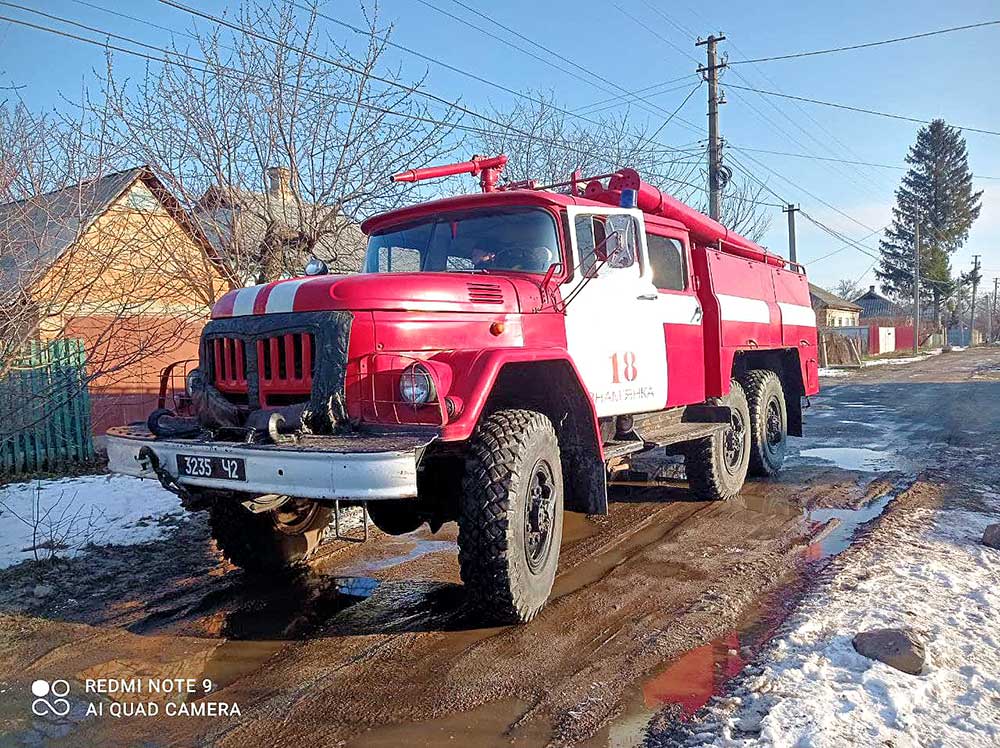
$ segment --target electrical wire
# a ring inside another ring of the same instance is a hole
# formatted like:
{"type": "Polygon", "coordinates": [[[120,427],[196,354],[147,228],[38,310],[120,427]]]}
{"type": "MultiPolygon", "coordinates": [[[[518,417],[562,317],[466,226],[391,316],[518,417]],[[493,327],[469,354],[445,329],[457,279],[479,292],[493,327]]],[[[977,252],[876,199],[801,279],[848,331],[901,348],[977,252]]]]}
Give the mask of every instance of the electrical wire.
{"type": "MultiPolygon", "coordinates": [[[[0,15],[0,20],[121,53],[162,64],[177,64],[178,59],[189,61],[185,64],[192,70],[210,75],[219,74],[269,84],[274,82],[225,65],[213,65],[211,69],[190,63],[213,64],[206,60],[130,39],[66,19],[59,19],[66,23],[102,34],[110,38],[120,39],[144,48],[160,52],[162,57],[102,41],[92,39],[65,31],[6,16],[0,15]]],[[[303,88],[303,92],[335,102],[404,119],[442,126],[481,135],[493,135],[494,131],[441,119],[402,112],[349,98],[335,96],[321,90],[303,88]]],[[[474,115],[523,139],[557,148],[577,155],[592,156],[592,152],[538,136],[474,112],[474,115]]],[[[705,187],[662,174],[651,172],[650,176],[687,187],[702,192],[708,192],[705,187]]],[[[24,9],[44,15],[49,15],[30,9],[24,9]]]]}
{"type": "MultiPolygon", "coordinates": [[[[767,154],[811,160],[832,162],[896,170],[907,171],[911,167],[900,165],[894,165],[863,161],[859,161],[820,156],[807,154],[740,146],[740,150],[746,152],[767,154]]],[[[1000,180],[1000,177],[975,174],[973,174],[973,178],[987,180],[1000,180]]]]}
{"type": "MultiPolygon", "coordinates": [[[[581,110],[588,109],[589,105],[576,110],[570,110],[559,107],[550,101],[546,101],[509,87],[462,68],[445,62],[435,57],[423,53],[415,49],[392,41],[385,37],[376,37],[379,41],[387,46],[401,51],[435,65],[534,104],[548,107],[557,112],[596,126],[602,126],[601,122],[588,117],[602,110],[597,109],[584,114],[581,110]]],[[[293,1],[292,5],[302,11],[316,14],[316,16],[362,36],[368,36],[371,32],[325,13],[293,1]]],[[[663,83],[657,83],[635,92],[637,93],[691,77],[695,74],[691,74],[663,83]]],[[[637,98],[642,101],[648,101],[649,97],[659,95],[687,87],[683,85],[676,88],[637,98]]],[[[675,150],[665,145],[668,150],[675,150]]]]}
{"type": "Polygon", "coordinates": [[[730,63],[731,65],[752,64],[814,56],[843,52],[891,44],[972,29],[996,25],[1000,25],[1000,20],[993,20],[983,22],[953,27],[872,42],[811,51],[794,53],[742,60],[730,63]]]}
{"type": "MultiPolygon", "coordinates": [[[[648,113],[668,116],[669,112],[662,107],[636,96],[636,92],[627,90],[623,86],[596,73],[590,69],[565,58],[549,48],[531,39],[522,33],[505,25],[488,15],[457,0],[451,1],[477,16],[502,29],[551,56],[564,61],[572,67],[603,83],[598,83],[532,52],[455,14],[436,5],[428,0],[416,0],[421,4],[439,13],[472,29],[478,34],[482,34],[494,39],[544,64],[600,90],[617,96],[623,92],[636,103],[641,104],[641,108],[648,113]]],[[[677,120],[693,131],[701,133],[703,129],[678,116],[677,120]]]]}
{"type": "MultiPolygon", "coordinates": [[[[922,119],[837,103],[760,89],[748,86],[742,86],[730,83],[727,87],[755,92],[764,95],[777,97],[835,108],[887,118],[922,124],[930,124],[931,120],[922,119]]],[[[958,125],[954,125],[963,131],[996,136],[1000,136],[1000,131],[996,131],[958,125]]]]}

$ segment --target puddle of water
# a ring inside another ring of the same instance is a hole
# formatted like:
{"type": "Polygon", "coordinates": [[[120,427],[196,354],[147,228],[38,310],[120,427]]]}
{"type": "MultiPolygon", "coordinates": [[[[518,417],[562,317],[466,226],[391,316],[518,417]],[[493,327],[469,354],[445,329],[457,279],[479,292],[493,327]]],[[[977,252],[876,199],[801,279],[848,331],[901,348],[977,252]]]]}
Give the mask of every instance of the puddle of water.
{"type": "Polygon", "coordinates": [[[791,579],[766,595],[757,606],[746,613],[735,629],[708,643],[684,653],[641,684],[641,690],[623,716],[610,725],[598,739],[587,743],[615,748],[644,744],[651,720],[663,709],[673,710],[672,717],[683,721],[691,718],[715,696],[720,695],[728,683],[761,648],[772,639],[806,589],[809,579],[821,565],[827,563],[849,547],[859,527],[880,516],[906,486],[898,485],[891,490],[867,504],[856,509],[826,508],[799,511],[813,534],[813,541],[802,553],[802,565],[791,579]]]}
{"type": "Polygon", "coordinates": [[[392,724],[375,727],[348,740],[347,745],[352,747],[379,748],[396,748],[400,746],[418,746],[422,747],[443,746],[476,746],[480,748],[545,745],[549,741],[548,726],[532,722],[512,728],[527,708],[527,704],[515,699],[490,702],[470,711],[453,714],[422,722],[392,724]]]}
{"type": "Polygon", "coordinates": [[[800,450],[799,455],[803,457],[810,457],[830,462],[843,469],[854,471],[871,471],[877,469],[891,469],[895,467],[892,453],[887,451],[856,447],[819,447],[800,450]]]}
{"type": "Polygon", "coordinates": [[[585,514],[571,511],[565,511],[563,517],[563,534],[562,541],[564,545],[588,538],[598,533],[600,529],[596,523],[590,519],[585,514]]]}
{"type": "Polygon", "coordinates": [[[406,551],[389,557],[367,560],[356,566],[352,566],[348,568],[349,573],[371,572],[382,571],[409,562],[426,555],[439,552],[457,553],[457,545],[455,541],[449,540],[436,540],[420,538],[415,538],[411,540],[405,540],[405,545],[410,546],[406,551]]]}
{"type": "Polygon", "coordinates": [[[837,555],[848,548],[852,542],[857,528],[881,515],[895,496],[895,492],[884,495],[857,509],[829,508],[819,508],[808,511],[806,519],[821,526],[832,523],[830,531],[825,533],[807,548],[806,555],[810,561],[830,558],[837,555]]]}

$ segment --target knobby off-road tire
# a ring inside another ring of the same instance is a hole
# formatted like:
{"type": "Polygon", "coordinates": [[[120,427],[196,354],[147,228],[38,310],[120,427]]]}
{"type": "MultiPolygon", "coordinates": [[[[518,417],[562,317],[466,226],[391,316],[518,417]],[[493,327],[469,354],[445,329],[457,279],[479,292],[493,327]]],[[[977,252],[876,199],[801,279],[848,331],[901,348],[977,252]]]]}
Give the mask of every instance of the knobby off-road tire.
{"type": "Polygon", "coordinates": [[[710,437],[690,442],[685,451],[685,469],[691,491],[700,499],[712,501],[729,499],[737,495],[744,484],[749,465],[751,441],[750,434],[750,414],[746,396],[740,384],[734,379],[728,396],[720,399],[712,399],[711,404],[729,405],[732,411],[732,420],[730,427],[710,437]]]}
{"type": "Polygon", "coordinates": [[[216,500],[210,510],[210,524],[212,535],[224,556],[231,562],[249,572],[263,574],[276,573],[307,561],[320,545],[325,531],[332,519],[332,508],[308,500],[294,499],[275,510],[257,514],[251,513],[237,499],[216,500]]]}
{"type": "Polygon", "coordinates": [[[459,518],[459,556],[461,576],[474,604],[491,618],[500,621],[528,622],[542,609],[550,594],[557,568],[563,527],[563,485],[558,440],[551,422],[542,413],[526,410],[501,410],[480,421],[469,445],[459,518]]]}
{"type": "Polygon", "coordinates": [[[741,380],[749,404],[751,442],[749,471],[752,476],[772,476],[778,473],[783,465],[787,444],[787,409],[781,381],[777,374],[769,370],[750,370],[741,380]]]}

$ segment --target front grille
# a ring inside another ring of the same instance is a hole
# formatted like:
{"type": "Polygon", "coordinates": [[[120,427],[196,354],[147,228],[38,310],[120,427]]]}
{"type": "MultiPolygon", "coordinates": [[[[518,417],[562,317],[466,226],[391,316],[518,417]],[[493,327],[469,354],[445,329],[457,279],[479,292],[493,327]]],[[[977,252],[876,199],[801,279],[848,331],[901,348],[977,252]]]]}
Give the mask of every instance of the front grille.
{"type": "Polygon", "coordinates": [[[209,340],[207,345],[212,357],[213,381],[216,388],[235,402],[245,402],[251,378],[256,374],[256,389],[262,407],[273,407],[303,402],[309,399],[315,368],[315,343],[313,333],[295,332],[262,337],[248,343],[241,338],[231,337],[216,337],[209,340]],[[248,348],[252,349],[254,355],[253,366],[248,358],[248,348]]]}
{"type": "Polygon", "coordinates": [[[259,391],[262,405],[275,406],[297,403],[307,399],[311,392],[314,367],[314,339],[311,333],[288,333],[281,335],[256,340],[259,391]]]}
{"type": "Polygon", "coordinates": [[[210,342],[213,358],[214,383],[217,389],[226,393],[245,393],[247,389],[247,366],[246,349],[243,340],[232,338],[216,338],[210,342]]]}

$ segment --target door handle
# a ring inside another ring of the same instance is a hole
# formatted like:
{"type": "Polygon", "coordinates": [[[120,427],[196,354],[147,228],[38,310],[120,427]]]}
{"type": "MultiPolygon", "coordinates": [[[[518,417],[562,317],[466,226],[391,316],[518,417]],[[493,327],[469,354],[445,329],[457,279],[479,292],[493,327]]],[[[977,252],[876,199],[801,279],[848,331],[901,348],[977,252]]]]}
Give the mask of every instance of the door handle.
{"type": "Polygon", "coordinates": [[[703,315],[702,307],[698,306],[696,308],[692,318],[693,323],[697,324],[701,322],[703,315]]]}
{"type": "Polygon", "coordinates": [[[637,300],[645,300],[654,301],[659,298],[659,294],[650,293],[648,294],[641,294],[637,296],[637,300]]]}

